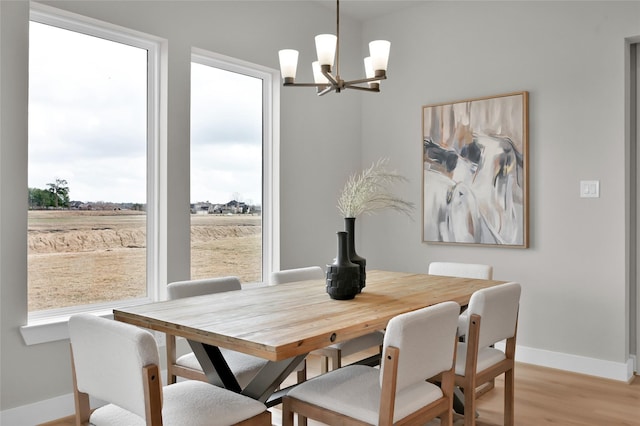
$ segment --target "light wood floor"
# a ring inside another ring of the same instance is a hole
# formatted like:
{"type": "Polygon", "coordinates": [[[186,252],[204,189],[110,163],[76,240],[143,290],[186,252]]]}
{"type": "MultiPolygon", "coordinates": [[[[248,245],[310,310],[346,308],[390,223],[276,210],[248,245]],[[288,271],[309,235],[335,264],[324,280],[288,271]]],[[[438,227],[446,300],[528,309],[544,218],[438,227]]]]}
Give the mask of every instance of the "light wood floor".
{"type": "MultiPolygon", "coordinates": [[[[640,426],[640,377],[636,376],[630,384],[531,365],[518,363],[516,367],[515,409],[517,426],[539,426],[543,425],[566,426],[640,426]]],[[[477,426],[503,426],[503,381],[499,378],[496,382],[496,388],[483,396],[478,401],[477,426]]],[[[308,360],[309,377],[315,375],[319,372],[319,360],[311,356],[308,360]]],[[[61,419],[44,424],[48,426],[66,426],[74,424],[70,419],[61,419]]],[[[281,413],[278,406],[272,408],[274,425],[281,425],[281,413]]],[[[463,424],[463,420],[459,417],[454,424],[458,426],[463,424]]],[[[309,426],[317,426],[321,423],[309,421],[309,426]]],[[[439,425],[438,420],[428,425],[439,425]]],[[[285,384],[294,382],[289,379],[285,384]]]]}

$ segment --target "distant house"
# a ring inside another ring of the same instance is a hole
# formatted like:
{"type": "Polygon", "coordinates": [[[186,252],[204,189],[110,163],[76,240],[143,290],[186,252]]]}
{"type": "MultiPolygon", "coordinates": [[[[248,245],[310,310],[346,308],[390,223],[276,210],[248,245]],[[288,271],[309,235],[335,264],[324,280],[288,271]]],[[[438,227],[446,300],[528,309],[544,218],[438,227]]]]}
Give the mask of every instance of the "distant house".
{"type": "MultiPolygon", "coordinates": [[[[253,213],[256,209],[243,202],[236,201],[235,199],[224,204],[214,204],[207,202],[190,203],[190,209],[192,214],[244,214],[253,213]]],[[[259,211],[258,207],[257,211],[259,211]]]]}
{"type": "Polygon", "coordinates": [[[224,213],[241,214],[249,213],[250,207],[243,202],[240,202],[236,200],[233,200],[224,205],[223,211],[224,213]]]}
{"type": "Polygon", "coordinates": [[[194,203],[190,205],[191,213],[194,214],[209,214],[212,207],[211,203],[207,202],[197,202],[199,203],[194,203]]]}

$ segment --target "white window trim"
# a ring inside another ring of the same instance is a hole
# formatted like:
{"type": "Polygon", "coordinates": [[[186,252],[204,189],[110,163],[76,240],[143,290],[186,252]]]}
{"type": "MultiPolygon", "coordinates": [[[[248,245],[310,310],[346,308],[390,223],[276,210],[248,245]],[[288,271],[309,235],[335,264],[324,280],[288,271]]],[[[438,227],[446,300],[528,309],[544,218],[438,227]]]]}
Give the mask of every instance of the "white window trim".
{"type": "Polygon", "coordinates": [[[262,275],[265,282],[272,271],[280,270],[280,234],[279,163],[279,140],[280,133],[279,122],[280,98],[279,71],[266,67],[197,48],[192,48],[191,61],[201,64],[262,79],[263,83],[263,183],[262,210],[262,275]]]}
{"type": "Polygon", "coordinates": [[[61,340],[68,338],[68,318],[75,313],[88,312],[107,317],[112,316],[112,308],[116,306],[127,306],[157,300],[164,295],[164,289],[160,288],[159,269],[160,261],[159,234],[160,152],[161,128],[160,87],[161,77],[160,56],[165,40],[136,31],[37,3],[31,3],[30,20],[70,30],[145,49],[148,53],[148,81],[147,158],[147,282],[147,297],[138,299],[89,305],[83,305],[59,309],[36,312],[28,316],[28,323],[20,328],[25,343],[29,345],[61,340]]]}

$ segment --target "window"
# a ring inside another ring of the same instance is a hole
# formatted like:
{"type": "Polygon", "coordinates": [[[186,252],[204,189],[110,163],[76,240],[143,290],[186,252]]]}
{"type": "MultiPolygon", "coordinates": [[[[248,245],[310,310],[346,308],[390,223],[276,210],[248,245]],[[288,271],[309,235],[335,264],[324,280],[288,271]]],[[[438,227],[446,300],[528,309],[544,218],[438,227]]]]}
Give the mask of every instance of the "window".
{"type": "Polygon", "coordinates": [[[263,225],[270,214],[264,207],[266,185],[265,171],[272,168],[265,161],[272,149],[269,119],[271,115],[271,74],[251,66],[228,59],[223,60],[209,54],[193,54],[191,68],[191,185],[190,191],[191,231],[191,278],[195,279],[215,276],[236,275],[245,283],[262,281],[263,271],[270,271],[267,249],[269,237],[263,225]]]}
{"type": "Polygon", "coordinates": [[[155,232],[154,153],[156,149],[156,80],[158,50],[157,43],[108,27],[34,9],[30,15],[29,138],[28,186],[29,190],[28,233],[28,308],[29,320],[109,307],[116,301],[119,305],[155,298],[156,289],[148,283],[155,282],[155,232]]]}

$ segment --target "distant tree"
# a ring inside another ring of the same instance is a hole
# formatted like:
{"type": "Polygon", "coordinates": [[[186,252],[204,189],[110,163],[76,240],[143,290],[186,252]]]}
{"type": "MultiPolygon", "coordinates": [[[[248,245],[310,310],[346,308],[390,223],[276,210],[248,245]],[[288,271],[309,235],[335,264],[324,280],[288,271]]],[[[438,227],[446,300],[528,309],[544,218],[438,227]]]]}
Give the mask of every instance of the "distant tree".
{"type": "Polygon", "coordinates": [[[53,194],[50,191],[37,188],[29,188],[29,208],[46,208],[54,205],[55,203],[53,194]]]}
{"type": "Polygon", "coordinates": [[[49,192],[53,194],[54,207],[69,207],[69,189],[67,181],[63,179],[56,178],[55,183],[48,183],[47,185],[49,188],[49,192]]]}

